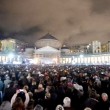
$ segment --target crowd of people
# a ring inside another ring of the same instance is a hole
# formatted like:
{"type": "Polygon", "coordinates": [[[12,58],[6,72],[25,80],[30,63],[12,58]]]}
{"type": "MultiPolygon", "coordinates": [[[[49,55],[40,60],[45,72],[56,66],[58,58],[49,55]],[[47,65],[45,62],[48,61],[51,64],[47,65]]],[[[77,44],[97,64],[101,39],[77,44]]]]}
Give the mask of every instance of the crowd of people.
{"type": "Polygon", "coordinates": [[[98,66],[94,65],[88,66],[60,65],[56,66],[52,65],[45,65],[40,66],[36,65],[0,65],[0,110],[110,110],[110,66],[105,65],[107,66],[102,65],[98,66]]]}

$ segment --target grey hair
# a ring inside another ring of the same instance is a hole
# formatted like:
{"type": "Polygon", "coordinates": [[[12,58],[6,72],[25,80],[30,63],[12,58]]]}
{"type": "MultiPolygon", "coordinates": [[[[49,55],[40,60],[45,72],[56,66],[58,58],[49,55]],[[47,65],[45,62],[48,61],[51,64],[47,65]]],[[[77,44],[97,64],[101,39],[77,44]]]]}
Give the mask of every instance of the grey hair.
{"type": "Polygon", "coordinates": [[[93,110],[91,108],[87,107],[83,110],[93,110]]]}
{"type": "Polygon", "coordinates": [[[101,97],[102,96],[104,96],[108,97],[108,94],[106,93],[102,93],[101,97]]]}
{"type": "Polygon", "coordinates": [[[43,107],[41,105],[37,104],[34,109],[35,110],[43,110],[43,107]]]}

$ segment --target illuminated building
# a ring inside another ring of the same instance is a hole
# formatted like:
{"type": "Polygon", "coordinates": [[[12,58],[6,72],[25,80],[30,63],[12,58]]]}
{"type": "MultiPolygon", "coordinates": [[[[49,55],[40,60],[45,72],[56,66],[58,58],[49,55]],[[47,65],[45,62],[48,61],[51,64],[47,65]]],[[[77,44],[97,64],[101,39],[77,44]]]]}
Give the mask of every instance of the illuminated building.
{"type": "Polygon", "coordinates": [[[82,44],[78,45],[79,44],[75,45],[74,45],[70,47],[70,54],[79,54],[88,53],[89,51],[88,44],[82,44]]]}
{"type": "Polygon", "coordinates": [[[25,50],[25,48],[27,44],[28,43],[25,43],[19,40],[15,39],[8,38],[8,39],[1,40],[0,43],[0,48],[1,52],[6,52],[4,53],[11,52],[23,52],[21,51],[25,50]]]}
{"type": "Polygon", "coordinates": [[[61,42],[53,36],[52,35],[48,33],[49,34],[47,34],[39,39],[40,40],[37,40],[35,44],[37,48],[41,48],[47,46],[48,46],[59,49],[61,46],[61,42]]]}
{"type": "Polygon", "coordinates": [[[81,65],[109,65],[110,63],[110,42],[100,45],[102,44],[98,41],[94,41],[90,44],[72,45],[74,46],[69,47],[63,44],[57,39],[51,35],[50,34],[46,34],[46,35],[39,39],[39,40],[35,42],[35,46],[31,46],[26,43],[23,42],[15,39],[7,39],[0,41],[0,51],[1,49],[0,56],[0,63],[5,64],[7,63],[12,64],[27,63],[25,62],[30,63],[28,62],[35,64],[60,64],[81,65]],[[62,44],[62,48],[61,46],[62,44]]]}
{"type": "Polygon", "coordinates": [[[46,46],[35,50],[35,61],[37,58],[37,64],[59,64],[60,62],[59,61],[60,55],[60,51],[59,50],[49,46],[46,46]]]}
{"type": "Polygon", "coordinates": [[[110,41],[108,41],[107,46],[107,52],[110,52],[110,41]]]}
{"type": "Polygon", "coordinates": [[[110,53],[106,53],[108,54],[84,54],[80,55],[82,54],[78,55],[75,55],[71,56],[73,55],[67,56],[61,56],[60,60],[61,62],[61,64],[66,64],[81,65],[109,65],[110,63],[110,53]]]}
{"type": "Polygon", "coordinates": [[[21,54],[23,54],[25,58],[30,59],[32,59],[34,55],[33,56],[34,52],[34,48],[28,47],[24,49],[26,50],[21,54]]]}
{"type": "Polygon", "coordinates": [[[6,40],[2,40],[1,43],[1,51],[6,52],[10,52],[15,51],[15,49],[16,43],[14,39],[4,39],[6,40]]]}
{"type": "Polygon", "coordinates": [[[61,54],[66,54],[66,55],[70,54],[70,50],[69,47],[68,47],[65,45],[64,44],[61,48],[61,54]]]}
{"type": "Polygon", "coordinates": [[[91,43],[92,48],[92,52],[93,54],[96,53],[101,53],[101,42],[97,41],[92,41],[92,45],[91,43]]]}
{"type": "Polygon", "coordinates": [[[108,50],[108,46],[106,42],[105,44],[102,44],[101,47],[101,51],[102,53],[109,52],[108,50]]]}
{"type": "Polygon", "coordinates": [[[34,59],[36,60],[37,64],[57,64],[61,62],[59,61],[60,55],[60,50],[59,50],[61,47],[61,42],[53,36],[48,33],[49,34],[47,34],[39,39],[40,40],[37,40],[35,44],[37,48],[36,50],[35,48],[35,52],[34,59]]]}
{"type": "Polygon", "coordinates": [[[0,63],[4,63],[2,64],[8,63],[19,62],[17,61],[22,62],[23,56],[23,54],[20,54],[24,52],[23,48],[21,47],[25,47],[23,46],[27,44],[23,42],[16,39],[13,39],[9,38],[7,39],[1,40],[0,43],[0,51],[1,49],[0,56],[0,63]]]}

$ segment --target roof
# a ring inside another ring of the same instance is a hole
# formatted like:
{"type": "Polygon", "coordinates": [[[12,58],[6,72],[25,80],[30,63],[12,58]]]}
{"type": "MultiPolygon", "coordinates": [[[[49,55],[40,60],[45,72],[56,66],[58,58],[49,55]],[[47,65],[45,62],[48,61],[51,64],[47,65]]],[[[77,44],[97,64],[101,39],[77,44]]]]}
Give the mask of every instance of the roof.
{"type": "Polygon", "coordinates": [[[60,51],[52,47],[48,46],[44,47],[43,47],[36,50],[36,53],[59,53],[60,51]]]}
{"type": "Polygon", "coordinates": [[[67,47],[63,47],[60,49],[70,49],[67,47]]]}
{"type": "Polygon", "coordinates": [[[49,34],[47,34],[44,36],[39,39],[50,39],[57,40],[55,37],[48,33],[49,34]]]}
{"type": "Polygon", "coordinates": [[[64,45],[60,48],[63,49],[68,49],[70,48],[65,45],[64,45]]]}

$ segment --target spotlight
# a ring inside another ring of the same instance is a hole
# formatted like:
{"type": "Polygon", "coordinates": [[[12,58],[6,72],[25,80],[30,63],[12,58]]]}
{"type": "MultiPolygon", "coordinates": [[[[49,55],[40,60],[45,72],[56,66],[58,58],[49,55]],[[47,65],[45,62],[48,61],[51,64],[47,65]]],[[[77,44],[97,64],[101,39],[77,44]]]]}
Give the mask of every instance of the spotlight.
{"type": "Polygon", "coordinates": [[[14,58],[14,54],[12,53],[11,53],[7,56],[10,58],[14,58]]]}

